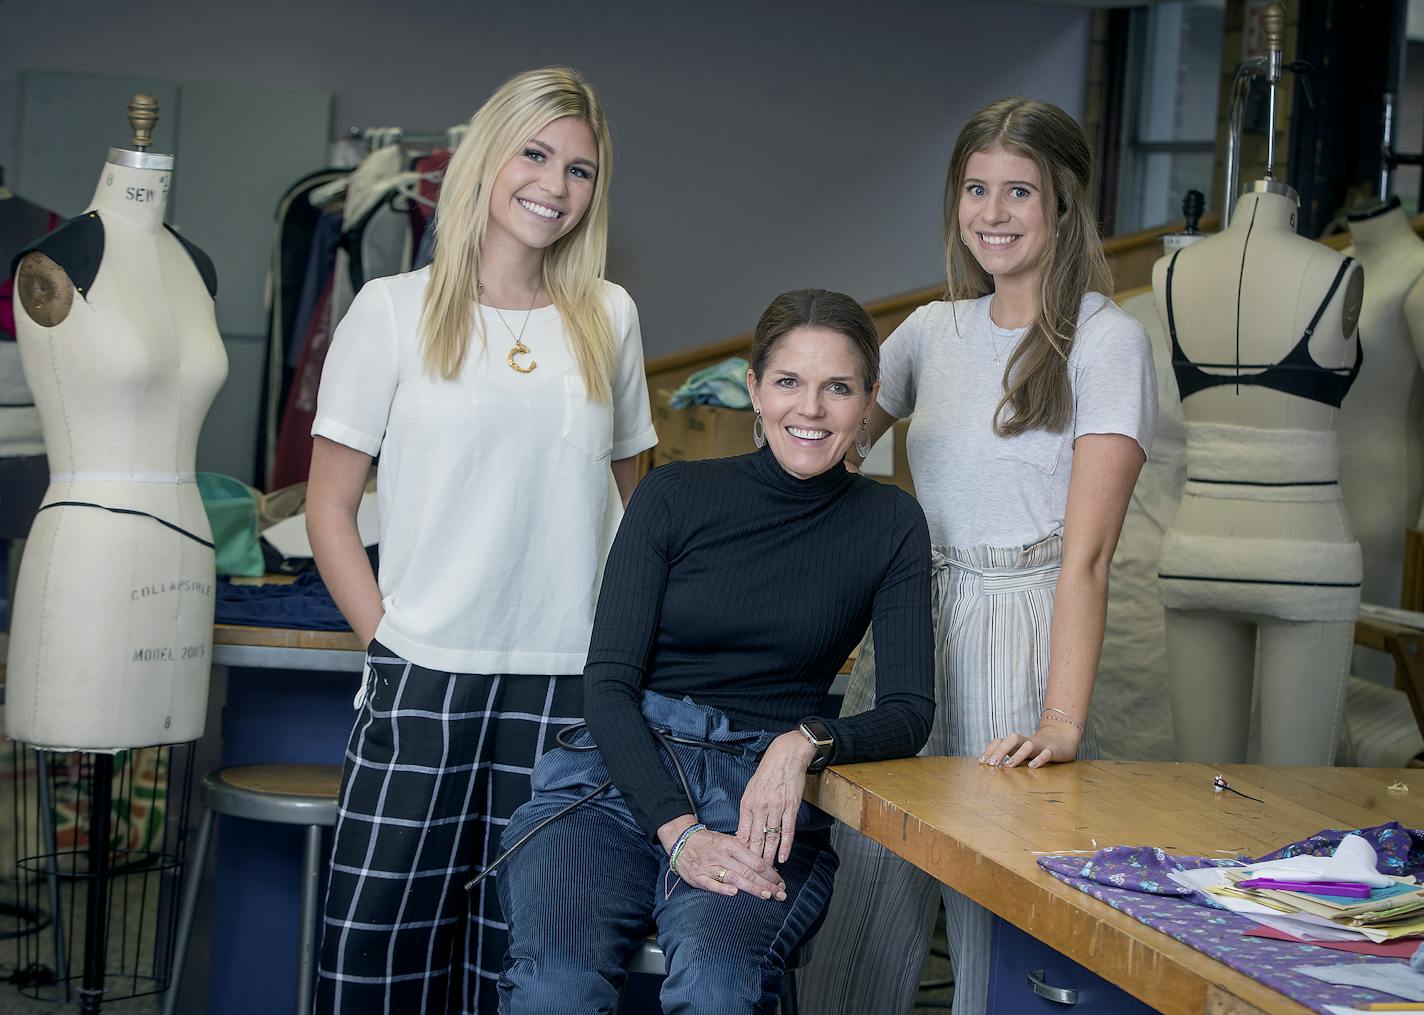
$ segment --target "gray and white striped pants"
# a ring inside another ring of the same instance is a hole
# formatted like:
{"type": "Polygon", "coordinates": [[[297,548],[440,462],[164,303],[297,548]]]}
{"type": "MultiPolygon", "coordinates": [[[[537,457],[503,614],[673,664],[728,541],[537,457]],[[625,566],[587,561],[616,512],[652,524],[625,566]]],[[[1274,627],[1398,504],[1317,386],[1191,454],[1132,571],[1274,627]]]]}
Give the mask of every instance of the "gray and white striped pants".
{"type": "MultiPolygon", "coordinates": [[[[1061,537],[1056,535],[1025,548],[935,547],[933,593],[936,651],[936,715],[925,754],[975,756],[995,737],[1037,729],[1048,672],[1053,600],[1061,557],[1061,537]]],[[[911,1009],[941,897],[945,906],[950,950],[955,972],[954,1015],[979,1015],[986,1006],[992,920],[988,911],[847,826],[837,824],[832,839],[841,860],[827,918],[810,949],[809,962],[799,981],[802,1006],[809,1015],[898,1015],[911,1009]]],[[[874,705],[874,640],[867,635],[853,670],[842,715],[857,714],[874,705]]],[[[1091,730],[1078,756],[1096,756],[1091,730]]]]}

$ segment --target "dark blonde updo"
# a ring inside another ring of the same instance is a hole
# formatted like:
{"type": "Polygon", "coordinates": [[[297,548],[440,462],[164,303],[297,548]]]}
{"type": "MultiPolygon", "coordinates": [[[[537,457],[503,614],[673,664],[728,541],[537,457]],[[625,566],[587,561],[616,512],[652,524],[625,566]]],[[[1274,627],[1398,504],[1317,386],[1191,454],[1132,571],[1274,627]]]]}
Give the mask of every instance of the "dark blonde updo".
{"type": "Polygon", "coordinates": [[[822,328],[839,333],[850,341],[862,363],[863,379],[867,390],[875,384],[879,377],[880,342],[875,326],[866,310],[856,301],[845,294],[821,289],[803,289],[783,293],[775,298],[761,316],[756,327],[750,354],[751,371],[759,381],[776,346],[787,334],[800,327],[822,328]]]}

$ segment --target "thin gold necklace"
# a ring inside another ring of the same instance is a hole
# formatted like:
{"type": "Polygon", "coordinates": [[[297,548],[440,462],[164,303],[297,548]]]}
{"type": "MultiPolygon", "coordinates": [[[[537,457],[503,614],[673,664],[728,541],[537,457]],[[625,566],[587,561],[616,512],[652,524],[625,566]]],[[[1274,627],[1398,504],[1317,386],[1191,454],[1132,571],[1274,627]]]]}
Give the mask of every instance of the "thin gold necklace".
{"type": "MultiPolygon", "coordinates": [[[[520,331],[517,335],[505,319],[500,308],[491,306],[515,342],[507,356],[507,363],[510,368],[519,373],[526,374],[533,372],[538,366],[537,361],[531,360],[527,366],[523,366],[516,362],[516,356],[530,355],[531,351],[522,341],[522,337],[532,315],[533,305],[538,299],[537,289],[531,300],[531,304],[525,315],[520,331]]],[[[485,288],[482,282],[477,281],[477,290],[482,293],[485,288]]]]}

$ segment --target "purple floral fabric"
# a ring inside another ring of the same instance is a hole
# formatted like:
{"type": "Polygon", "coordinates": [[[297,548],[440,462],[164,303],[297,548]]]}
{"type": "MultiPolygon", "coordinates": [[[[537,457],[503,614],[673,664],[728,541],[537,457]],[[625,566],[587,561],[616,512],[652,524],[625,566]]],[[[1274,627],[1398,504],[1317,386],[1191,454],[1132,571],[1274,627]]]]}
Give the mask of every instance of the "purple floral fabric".
{"type": "Polygon", "coordinates": [[[1326,829],[1309,838],[1255,859],[1260,862],[1303,855],[1322,856],[1332,855],[1345,835],[1357,832],[1377,851],[1378,869],[1382,873],[1398,876],[1424,868],[1424,831],[1407,829],[1396,822],[1364,829],[1354,830],[1326,829]]]}
{"type": "MultiPolygon", "coordinates": [[[[1399,962],[1394,959],[1350,954],[1309,944],[1243,936],[1257,925],[1247,918],[1220,908],[1206,895],[1178,886],[1167,873],[1211,866],[1236,865],[1237,861],[1172,855],[1157,847],[1118,847],[1105,848],[1090,856],[1043,856],[1037,861],[1050,875],[1285,995],[1314,1011],[1325,1013],[1325,1004],[1350,1005],[1398,1000],[1391,995],[1358,987],[1332,985],[1293,970],[1300,965],[1399,962]]],[[[1380,871],[1393,874],[1418,873],[1424,868],[1424,833],[1392,824],[1360,831],[1380,854],[1380,871]]],[[[1305,854],[1329,854],[1348,831],[1326,830],[1258,860],[1305,854]]]]}
{"type": "Polygon", "coordinates": [[[1100,850],[1090,857],[1045,856],[1038,860],[1039,865],[1070,883],[1081,880],[1153,895],[1188,897],[1209,908],[1222,908],[1208,896],[1170,880],[1168,874],[1205,867],[1239,866],[1238,861],[1175,856],[1158,847],[1137,847],[1115,846],[1100,850]]]}

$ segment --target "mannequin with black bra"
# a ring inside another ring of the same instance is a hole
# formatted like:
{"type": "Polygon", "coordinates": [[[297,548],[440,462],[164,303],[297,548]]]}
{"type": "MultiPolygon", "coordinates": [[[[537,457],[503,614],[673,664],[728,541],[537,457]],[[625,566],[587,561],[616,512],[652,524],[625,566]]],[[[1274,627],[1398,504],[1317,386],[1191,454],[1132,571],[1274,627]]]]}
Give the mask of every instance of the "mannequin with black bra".
{"type": "Polygon", "coordinates": [[[1362,352],[1356,333],[1364,281],[1359,262],[1296,234],[1298,198],[1288,186],[1266,178],[1247,188],[1226,230],[1158,261],[1152,276],[1158,311],[1167,332],[1187,430],[1187,483],[1159,562],[1159,590],[1166,614],[1168,672],[1178,756],[1184,760],[1245,761],[1254,683],[1259,683],[1262,763],[1330,765],[1360,596],[1361,559],[1341,494],[1336,424],[1341,402],[1360,370],[1362,352]]]}
{"type": "Polygon", "coordinates": [[[174,159],[145,150],[157,109],[151,98],[138,95],[129,110],[135,129],[133,149],[111,149],[89,209],[19,254],[15,264],[15,312],[22,361],[40,414],[51,472],[48,490],[29,536],[19,574],[8,658],[6,734],[38,747],[103,751],[194,740],[202,734],[210,669],[215,573],[211,532],[194,479],[197,437],[206,412],[227,373],[227,359],[214,316],[215,275],[208,257],[163,224],[174,159]]]}

